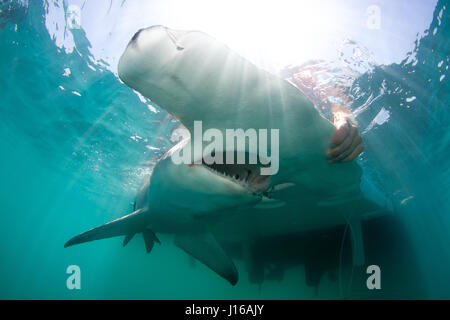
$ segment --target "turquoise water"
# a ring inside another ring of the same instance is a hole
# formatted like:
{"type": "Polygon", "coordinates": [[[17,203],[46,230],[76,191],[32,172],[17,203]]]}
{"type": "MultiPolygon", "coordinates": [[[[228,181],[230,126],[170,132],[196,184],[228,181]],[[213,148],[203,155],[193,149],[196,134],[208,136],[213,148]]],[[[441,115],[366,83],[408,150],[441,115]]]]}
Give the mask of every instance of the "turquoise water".
{"type": "MultiPolygon", "coordinates": [[[[46,27],[47,1],[11,1],[12,5],[0,13],[0,95],[0,151],[0,197],[0,297],[4,299],[56,299],[133,298],[142,299],[289,298],[371,298],[357,283],[363,276],[347,277],[340,281],[322,280],[317,296],[314,289],[305,284],[302,266],[287,270],[283,281],[266,281],[260,286],[250,283],[244,275],[234,288],[199,263],[193,264],[189,258],[162,236],[163,245],[147,256],[142,241],[133,241],[123,250],[122,239],[111,239],[63,250],[64,243],[76,234],[131,212],[136,191],[153,164],[171,145],[170,134],[177,124],[171,117],[121,83],[107,63],[94,57],[91,43],[83,29],[70,29],[75,49],[71,52],[57,45],[46,27]],[[77,264],[81,270],[81,290],[68,290],[66,267],[77,264]]],[[[401,229],[391,226],[377,227],[378,239],[392,239],[391,234],[402,233],[401,245],[394,246],[385,260],[398,263],[395,273],[387,274],[385,291],[373,297],[450,298],[450,186],[449,79],[448,72],[450,45],[449,10],[447,1],[438,1],[428,28],[417,38],[414,48],[401,62],[375,66],[357,77],[348,90],[366,145],[366,150],[359,160],[364,170],[364,190],[370,197],[389,202],[401,229]]],[[[235,262],[243,275],[245,268],[241,261],[235,262]]],[[[68,4],[55,1],[64,11],[68,4]]]]}

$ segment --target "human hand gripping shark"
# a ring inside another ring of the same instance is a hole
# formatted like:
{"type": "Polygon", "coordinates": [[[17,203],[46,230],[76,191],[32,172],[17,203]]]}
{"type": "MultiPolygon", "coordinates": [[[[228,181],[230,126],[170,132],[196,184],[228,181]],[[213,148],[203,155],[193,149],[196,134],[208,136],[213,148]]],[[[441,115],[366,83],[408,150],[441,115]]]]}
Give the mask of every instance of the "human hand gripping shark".
{"type": "MultiPolygon", "coordinates": [[[[147,252],[151,251],[155,242],[160,243],[156,233],[173,234],[175,244],[234,285],[238,282],[238,271],[220,243],[236,241],[244,244],[259,237],[322,229],[349,223],[353,225],[354,260],[360,264],[364,261],[361,239],[360,219],[377,211],[360,195],[361,168],[354,162],[329,164],[325,156],[329,141],[335,129],[331,123],[320,115],[309,100],[291,84],[257,67],[218,41],[201,32],[173,30],[163,26],[154,26],[138,31],[133,37],[120,59],[118,70],[120,79],[131,88],[146,96],[181,122],[193,134],[195,121],[201,121],[204,129],[213,128],[225,133],[227,128],[240,128],[244,130],[252,128],[279,129],[279,143],[276,149],[269,141],[268,152],[279,152],[279,166],[277,174],[270,176],[261,174],[261,165],[231,164],[207,164],[192,153],[192,164],[175,164],[171,156],[181,150],[185,153],[191,146],[188,139],[179,142],[159,161],[137,195],[135,211],[128,215],[78,235],[67,242],[64,247],[91,241],[124,235],[124,247],[136,233],[142,233],[147,252]]],[[[214,153],[226,153],[228,147],[224,147],[214,153]]],[[[244,150],[236,151],[249,153],[248,144],[244,150]]]]}

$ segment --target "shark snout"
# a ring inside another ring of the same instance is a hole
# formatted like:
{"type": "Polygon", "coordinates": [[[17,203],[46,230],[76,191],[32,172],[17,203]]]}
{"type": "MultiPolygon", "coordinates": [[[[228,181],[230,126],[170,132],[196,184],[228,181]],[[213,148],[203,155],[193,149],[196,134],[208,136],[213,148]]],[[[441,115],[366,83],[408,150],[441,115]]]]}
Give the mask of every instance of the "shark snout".
{"type": "Polygon", "coordinates": [[[146,28],[141,28],[143,29],[140,29],[134,34],[129,43],[129,45],[135,44],[136,43],[139,36],[146,28]]]}
{"type": "Polygon", "coordinates": [[[180,40],[188,32],[175,30],[159,25],[155,25],[149,27],[140,29],[133,35],[119,61],[118,68],[118,74],[121,80],[129,86],[136,90],[145,94],[147,93],[146,88],[150,82],[156,82],[166,75],[171,66],[175,65],[171,61],[185,49],[180,40]],[[139,85],[145,82],[144,86],[139,85]]]}
{"type": "Polygon", "coordinates": [[[152,40],[152,38],[165,38],[175,46],[177,50],[181,50],[184,48],[179,42],[180,38],[188,32],[171,29],[167,27],[160,25],[155,25],[148,27],[139,29],[133,36],[129,42],[128,46],[135,46],[139,43],[142,38],[146,38],[147,41],[152,40]]]}

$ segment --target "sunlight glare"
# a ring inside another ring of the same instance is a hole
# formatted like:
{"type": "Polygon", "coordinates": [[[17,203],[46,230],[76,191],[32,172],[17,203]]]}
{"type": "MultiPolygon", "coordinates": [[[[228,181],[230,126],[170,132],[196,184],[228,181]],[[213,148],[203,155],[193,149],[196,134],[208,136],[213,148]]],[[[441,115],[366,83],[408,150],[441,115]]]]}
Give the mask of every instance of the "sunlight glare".
{"type": "Polygon", "coordinates": [[[322,50],[328,45],[321,40],[326,33],[335,32],[333,25],[336,25],[333,12],[334,8],[310,0],[298,1],[281,0],[276,2],[251,0],[241,1],[236,0],[222,1],[200,0],[184,1],[172,0],[161,5],[171,19],[171,27],[186,30],[201,30],[224,42],[231,48],[261,66],[270,68],[282,66],[292,63],[300,63],[312,58],[316,58],[317,52],[322,50]]]}

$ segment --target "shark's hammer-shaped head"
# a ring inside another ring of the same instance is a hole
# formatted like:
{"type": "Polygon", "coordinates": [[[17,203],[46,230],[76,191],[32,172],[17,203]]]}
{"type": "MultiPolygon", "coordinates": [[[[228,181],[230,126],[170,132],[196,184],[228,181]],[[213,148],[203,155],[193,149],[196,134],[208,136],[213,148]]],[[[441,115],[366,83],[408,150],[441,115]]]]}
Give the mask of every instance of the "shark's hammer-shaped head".
{"type": "Polygon", "coordinates": [[[162,26],[153,26],[138,31],[132,38],[120,59],[118,67],[118,73],[121,80],[126,84],[177,118],[187,129],[192,129],[194,123],[202,115],[205,127],[210,118],[234,119],[235,115],[233,108],[224,108],[221,103],[225,99],[230,99],[227,90],[231,84],[236,86],[235,76],[243,69],[240,63],[241,59],[235,59],[236,55],[226,48],[226,46],[208,35],[198,31],[183,31],[175,30],[162,26]]]}
{"type": "Polygon", "coordinates": [[[144,84],[151,84],[151,87],[155,86],[157,81],[166,76],[177,54],[182,53],[184,48],[178,44],[179,39],[188,32],[182,31],[177,31],[161,26],[154,26],[138,30],[128,44],[126,49],[119,61],[118,69],[119,77],[128,85],[145,95],[149,86],[144,84]]]}
{"type": "MultiPolygon", "coordinates": [[[[234,83],[235,69],[226,62],[236,58],[225,46],[204,33],[196,31],[180,31],[161,26],[153,26],[138,31],[131,39],[119,62],[118,73],[122,81],[174,116],[193,133],[193,125],[195,121],[201,120],[206,129],[212,127],[224,132],[223,124],[227,128],[241,127],[234,110],[223,105],[223,97],[233,96],[225,92],[230,83],[234,83]]],[[[170,160],[170,155],[155,168],[152,179],[160,181],[157,177],[159,171],[164,171],[166,181],[176,181],[177,186],[183,189],[196,192],[190,195],[192,201],[205,201],[196,197],[208,194],[209,200],[204,204],[216,202],[217,207],[249,203],[261,200],[264,191],[268,188],[270,177],[262,175],[258,165],[205,163],[202,159],[195,158],[193,151],[191,162],[177,165],[170,160]]],[[[216,153],[227,153],[223,150],[215,150],[216,153]]],[[[237,59],[234,68],[242,60],[237,59]]],[[[244,117],[252,115],[243,113],[244,117]]],[[[180,145],[174,149],[180,149],[180,145]]]]}
{"type": "Polygon", "coordinates": [[[184,74],[190,72],[189,68],[192,64],[186,66],[186,60],[184,56],[185,47],[181,44],[182,40],[189,32],[173,30],[163,26],[152,26],[152,27],[141,29],[133,36],[119,61],[118,70],[119,77],[126,84],[143,95],[150,98],[154,102],[179,119],[184,119],[192,111],[185,107],[185,103],[190,98],[185,86],[190,85],[185,83],[187,79],[182,79],[184,74]]]}

